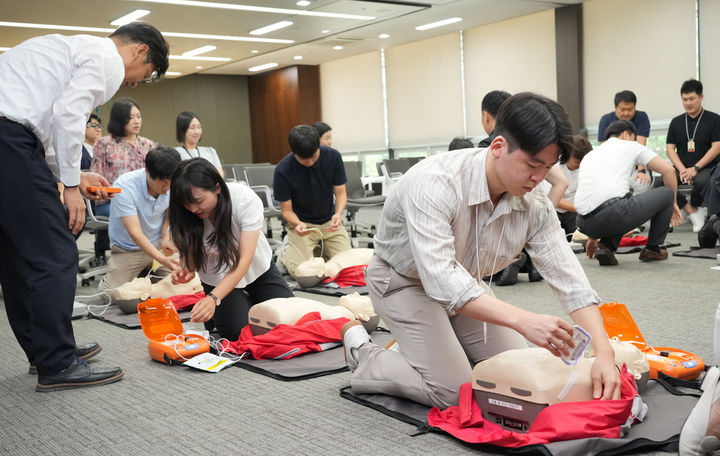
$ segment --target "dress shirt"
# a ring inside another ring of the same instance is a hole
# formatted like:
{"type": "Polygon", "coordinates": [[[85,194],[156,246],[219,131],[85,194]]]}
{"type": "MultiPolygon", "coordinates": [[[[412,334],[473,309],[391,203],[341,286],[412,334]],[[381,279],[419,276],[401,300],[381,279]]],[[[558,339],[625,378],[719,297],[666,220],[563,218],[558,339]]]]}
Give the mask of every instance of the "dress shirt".
{"type": "Polygon", "coordinates": [[[567,313],[601,301],[590,285],[578,260],[568,245],[552,205],[547,197],[536,191],[522,196],[503,195],[496,208],[491,201],[486,178],[487,149],[466,149],[438,155],[421,161],[404,174],[388,196],[374,241],[376,255],[402,275],[420,279],[427,295],[439,302],[451,316],[469,301],[480,296],[485,290],[480,278],[506,268],[526,248],[537,268],[551,287],[567,313]]]}
{"type": "Polygon", "coordinates": [[[0,115],[30,128],[43,144],[47,156],[55,154],[60,181],[67,186],[77,186],[80,181],[80,166],[86,121],[92,109],[107,102],[119,88],[124,78],[124,64],[112,39],[85,35],[64,36],[53,34],[30,39],[0,55],[0,72],[2,79],[0,86],[0,115]]]}

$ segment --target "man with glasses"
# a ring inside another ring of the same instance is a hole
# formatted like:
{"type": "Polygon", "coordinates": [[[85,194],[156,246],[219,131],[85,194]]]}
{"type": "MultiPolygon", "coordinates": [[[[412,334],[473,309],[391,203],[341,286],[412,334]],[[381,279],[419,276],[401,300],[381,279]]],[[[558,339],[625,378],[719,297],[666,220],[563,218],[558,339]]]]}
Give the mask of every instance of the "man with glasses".
{"type": "Polygon", "coordinates": [[[7,196],[0,199],[0,282],[10,325],[38,378],[36,390],[42,392],[71,388],[102,385],[119,380],[124,375],[120,368],[101,368],[89,365],[84,360],[100,352],[99,345],[76,347],[71,320],[77,273],[77,248],[73,234],[79,232],[85,221],[85,206],[82,196],[97,200],[109,198],[104,191],[88,192],[88,186],[109,186],[107,180],[98,174],[81,172],[83,130],[92,109],[107,102],[122,85],[134,87],[145,78],[163,76],[168,67],[169,46],[157,29],[147,24],[136,22],[119,27],[107,38],[85,35],[66,36],[54,34],[32,38],[0,55],[0,73],[4,82],[0,86],[0,193],[7,196]],[[49,157],[54,152],[58,166],[57,179],[46,163],[46,152],[49,157]],[[64,187],[62,193],[66,207],[61,204],[56,183],[58,177],[64,187]]]}
{"type": "Polygon", "coordinates": [[[82,148],[81,170],[89,170],[92,160],[94,144],[102,135],[102,124],[97,114],[91,113],[86,124],[85,135],[85,141],[82,148]]]}

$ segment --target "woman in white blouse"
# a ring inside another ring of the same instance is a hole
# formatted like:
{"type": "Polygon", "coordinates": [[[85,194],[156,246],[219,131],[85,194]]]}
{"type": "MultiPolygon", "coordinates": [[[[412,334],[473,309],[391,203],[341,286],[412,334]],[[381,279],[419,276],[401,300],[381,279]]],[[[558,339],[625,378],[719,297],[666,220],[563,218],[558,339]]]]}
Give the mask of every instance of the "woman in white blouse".
{"type": "Polygon", "coordinates": [[[211,147],[200,146],[198,145],[202,137],[202,127],[198,117],[193,112],[184,111],[177,116],[176,123],[176,139],[183,145],[176,147],[182,159],[200,158],[204,158],[214,165],[218,170],[220,175],[224,177],[221,162],[215,149],[211,147]]]}

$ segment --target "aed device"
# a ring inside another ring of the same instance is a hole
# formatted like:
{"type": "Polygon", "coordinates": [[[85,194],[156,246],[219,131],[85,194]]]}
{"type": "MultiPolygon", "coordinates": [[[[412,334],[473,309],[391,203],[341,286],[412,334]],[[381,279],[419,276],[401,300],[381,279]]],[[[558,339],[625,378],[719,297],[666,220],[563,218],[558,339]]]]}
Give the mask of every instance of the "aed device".
{"type": "Polygon", "coordinates": [[[208,352],[210,347],[208,341],[199,335],[189,334],[183,334],[184,330],[179,316],[171,301],[167,299],[157,298],[138,303],[138,314],[143,332],[149,340],[148,350],[152,359],[165,364],[180,364],[197,355],[208,352]]]}
{"type": "Polygon", "coordinates": [[[605,329],[609,337],[632,343],[646,355],[650,369],[649,378],[657,378],[659,371],[669,376],[685,380],[695,380],[704,370],[705,366],[703,360],[697,355],[680,349],[655,346],[648,346],[645,340],[624,304],[615,302],[602,304],[599,308],[603,319],[605,329]]]}
{"type": "Polygon", "coordinates": [[[97,191],[98,190],[104,190],[109,194],[117,193],[121,193],[121,188],[113,187],[94,187],[90,186],[92,187],[87,187],[87,191],[93,193],[97,191]]]}

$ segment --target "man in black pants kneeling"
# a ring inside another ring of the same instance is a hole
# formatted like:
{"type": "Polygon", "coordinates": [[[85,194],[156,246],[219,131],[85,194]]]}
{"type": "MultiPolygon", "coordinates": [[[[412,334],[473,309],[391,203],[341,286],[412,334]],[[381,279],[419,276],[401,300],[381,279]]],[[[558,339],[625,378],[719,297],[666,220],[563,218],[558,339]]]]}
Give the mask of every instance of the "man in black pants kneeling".
{"type": "Polygon", "coordinates": [[[578,228],[590,238],[586,246],[587,257],[598,259],[601,266],[618,265],[614,253],[618,247],[623,234],[650,219],[650,227],[647,246],[642,249],[639,258],[642,262],[664,260],[668,257],[666,249],[659,247],[664,243],[670,224],[677,227],[682,217],[676,202],[677,184],[673,167],[652,151],[635,141],[635,126],[629,121],[619,120],[610,124],[606,130],[607,141],[587,154],[581,164],[575,201],[578,228]],[[636,195],[632,195],[631,184],[637,164],[662,174],[666,186],[649,189],[636,195]]]}

